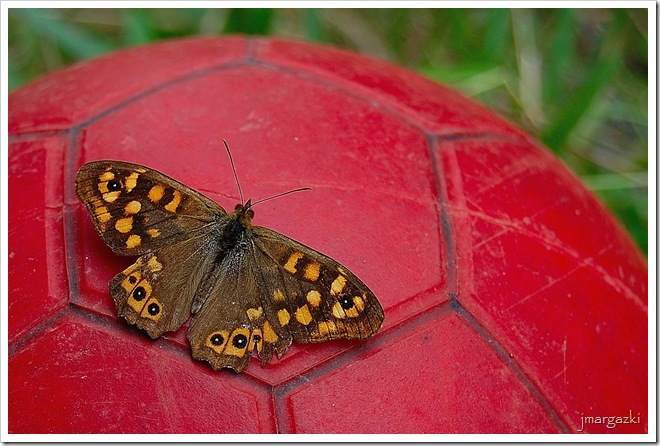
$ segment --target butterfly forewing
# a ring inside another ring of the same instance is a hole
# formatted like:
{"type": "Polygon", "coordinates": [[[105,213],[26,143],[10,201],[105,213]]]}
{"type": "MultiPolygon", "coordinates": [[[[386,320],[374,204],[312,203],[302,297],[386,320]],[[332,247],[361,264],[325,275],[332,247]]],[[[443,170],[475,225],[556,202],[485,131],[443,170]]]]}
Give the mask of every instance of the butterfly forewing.
{"type": "Polygon", "coordinates": [[[227,214],[222,208],[210,199],[161,173],[137,164],[114,161],[96,161],[84,165],[79,171],[76,181],[76,192],[81,201],[86,205],[97,230],[108,246],[119,255],[140,255],[210,231],[215,216],[227,214]]]}
{"type": "Polygon", "coordinates": [[[134,324],[145,331],[154,339],[165,332],[177,330],[182,324],[190,318],[192,303],[195,296],[203,294],[201,285],[204,278],[208,276],[213,264],[213,257],[208,251],[212,246],[206,238],[194,238],[161,249],[157,252],[151,252],[140,257],[135,263],[113,278],[109,287],[119,315],[125,318],[130,324],[134,324]]]}
{"type": "Polygon", "coordinates": [[[255,245],[262,259],[255,264],[264,266],[255,268],[254,274],[258,281],[260,292],[266,303],[266,308],[269,318],[277,321],[276,327],[288,330],[295,341],[303,343],[318,342],[339,338],[350,339],[362,339],[370,336],[378,330],[382,324],[384,316],[382,308],[371,290],[349,270],[332,259],[302,244],[280,234],[265,228],[253,227],[255,245]]]}

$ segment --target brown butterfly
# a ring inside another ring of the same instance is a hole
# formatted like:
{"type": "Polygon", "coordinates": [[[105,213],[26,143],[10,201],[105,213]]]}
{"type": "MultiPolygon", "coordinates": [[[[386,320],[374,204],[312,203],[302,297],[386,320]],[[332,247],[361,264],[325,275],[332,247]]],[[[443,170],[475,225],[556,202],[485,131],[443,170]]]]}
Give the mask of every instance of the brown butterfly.
{"type": "Polygon", "coordinates": [[[364,339],[378,331],[384,319],[383,309],[374,295],[363,282],[346,268],[327,256],[272,230],[252,225],[254,214],[252,200],[243,201],[229,214],[211,199],[159,172],[137,164],[117,161],[96,161],[85,164],[77,174],[76,193],[86,206],[101,237],[116,254],[139,257],[135,263],[113,278],[109,286],[118,314],[155,338],[166,332],[176,330],[193,315],[188,337],[194,358],[208,361],[214,369],[227,367],[241,373],[247,366],[252,352],[255,348],[264,366],[276,351],[280,357],[294,341],[301,343],[320,342],[335,339],[364,339]]]}

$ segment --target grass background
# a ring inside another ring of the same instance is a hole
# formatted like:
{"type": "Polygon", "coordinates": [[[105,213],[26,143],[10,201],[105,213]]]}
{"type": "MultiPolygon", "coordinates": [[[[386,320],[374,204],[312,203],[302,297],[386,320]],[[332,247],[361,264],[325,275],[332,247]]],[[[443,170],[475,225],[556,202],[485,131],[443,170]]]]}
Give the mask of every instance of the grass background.
{"type": "Polygon", "coordinates": [[[410,68],[430,78],[449,85],[504,115],[542,141],[578,175],[590,189],[596,193],[628,230],[643,253],[647,254],[648,188],[648,11],[644,9],[12,9],[8,10],[9,78],[10,91],[38,77],[76,62],[125,47],[178,37],[238,33],[280,36],[329,44],[381,58],[410,68]]]}

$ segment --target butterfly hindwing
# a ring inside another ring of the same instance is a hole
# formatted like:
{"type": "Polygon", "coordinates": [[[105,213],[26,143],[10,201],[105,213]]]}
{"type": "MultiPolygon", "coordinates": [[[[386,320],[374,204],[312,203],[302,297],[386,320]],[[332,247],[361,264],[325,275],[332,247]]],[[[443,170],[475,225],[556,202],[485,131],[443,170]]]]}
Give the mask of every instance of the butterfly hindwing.
{"type": "Polygon", "coordinates": [[[115,253],[122,255],[141,255],[192,237],[209,230],[210,225],[216,216],[226,215],[225,211],[213,201],[171,178],[156,171],[137,164],[115,161],[96,161],[85,164],[78,173],[76,180],[76,193],[88,209],[98,233],[115,253]]]}
{"type": "Polygon", "coordinates": [[[163,248],[156,252],[151,252],[139,257],[135,263],[113,278],[110,283],[110,293],[116,305],[118,315],[145,331],[154,339],[165,332],[176,330],[190,318],[193,299],[202,292],[201,283],[211,270],[213,257],[207,253],[211,245],[203,237],[184,241],[169,247],[163,248]]]}
{"type": "Polygon", "coordinates": [[[291,337],[281,336],[277,333],[267,318],[255,278],[251,271],[251,250],[238,257],[226,256],[210,275],[213,286],[206,300],[197,313],[188,332],[188,336],[194,358],[209,362],[214,369],[228,367],[239,373],[247,367],[253,350],[256,350],[264,365],[275,352],[282,354],[286,351],[291,343],[291,337]]]}

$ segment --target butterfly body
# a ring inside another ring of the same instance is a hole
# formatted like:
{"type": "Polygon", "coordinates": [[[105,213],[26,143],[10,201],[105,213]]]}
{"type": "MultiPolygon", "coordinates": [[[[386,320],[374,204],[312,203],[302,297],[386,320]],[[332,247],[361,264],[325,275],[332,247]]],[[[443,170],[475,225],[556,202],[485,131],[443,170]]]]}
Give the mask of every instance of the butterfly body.
{"type": "Polygon", "coordinates": [[[219,256],[223,255],[233,250],[237,253],[240,253],[249,246],[253,236],[251,232],[252,225],[251,220],[254,216],[254,212],[251,208],[251,200],[248,200],[245,205],[241,204],[236,205],[234,212],[225,217],[221,216],[217,222],[218,228],[216,237],[219,249],[219,256]]]}
{"type": "Polygon", "coordinates": [[[380,328],[384,315],[378,300],[364,283],[346,268],[327,256],[272,230],[252,225],[254,214],[251,200],[239,205],[230,213],[205,196],[161,173],[140,165],[116,161],[99,161],[85,164],[77,175],[76,192],[87,208],[101,236],[116,254],[139,256],[136,262],[111,280],[109,288],[119,315],[144,330],[153,338],[177,329],[193,315],[188,335],[194,358],[207,361],[216,369],[227,367],[239,372],[247,367],[252,351],[256,350],[264,365],[274,353],[283,354],[294,340],[301,343],[320,342],[332,339],[361,339],[371,336],[380,328]]]}

